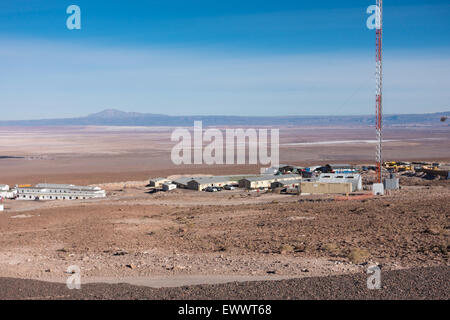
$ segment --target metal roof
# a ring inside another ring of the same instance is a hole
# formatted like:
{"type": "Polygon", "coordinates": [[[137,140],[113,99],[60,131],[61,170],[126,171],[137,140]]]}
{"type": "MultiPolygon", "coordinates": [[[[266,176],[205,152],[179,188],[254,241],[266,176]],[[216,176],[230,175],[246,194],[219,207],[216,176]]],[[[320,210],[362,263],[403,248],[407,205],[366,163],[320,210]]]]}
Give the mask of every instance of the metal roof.
{"type": "Polygon", "coordinates": [[[342,180],[357,180],[361,178],[361,176],[360,174],[352,173],[323,173],[319,175],[319,180],[327,179],[342,180]]]}
{"type": "Polygon", "coordinates": [[[263,176],[253,177],[243,179],[241,180],[254,181],[258,181],[277,180],[282,180],[290,178],[301,177],[297,174],[287,174],[285,175],[267,175],[263,176]]]}
{"type": "Polygon", "coordinates": [[[354,167],[353,166],[349,164],[328,164],[326,165],[333,169],[336,168],[350,169],[354,167]]]}
{"type": "Polygon", "coordinates": [[[155,182],[158,181],[165,180],[169,180],[169,179],[161,177],[156,177],[158,178],[152,178],[149,180],[155,182]]]}
{"type": "Polygon", "coordinates": [[[32,188],[45,189],[66,189],[84,191],[94,191],[101,190],[101,189],[97,187],[85,186],[78,186],[71,184],[54,184],[44,183],[40,183],[35,185],[35,187],[30,187],[32,188]]]}
{"type": "Polygon", "coordinates": [[[187,185],[188,182],[196,178],[200,178],[198,177],[181,177],[179,178],[172,181],[172,182],[176,184],[187,185]]]}
{"type": "Polygon", "coordinates": [[[274,181],[280,183],[282,185],[298,184],[299,184],[304,180],[300,179],[295,179],[297,180],[290,180],[278,181],[274,181]]]}
{"type": "Polygon", "coordinates": [[[228,176],[207,176],[203,177],[196,177],[188,181],[195,181],[200,184],[210,183],[225,182],[229,182],[233,180],[228,176]]]}

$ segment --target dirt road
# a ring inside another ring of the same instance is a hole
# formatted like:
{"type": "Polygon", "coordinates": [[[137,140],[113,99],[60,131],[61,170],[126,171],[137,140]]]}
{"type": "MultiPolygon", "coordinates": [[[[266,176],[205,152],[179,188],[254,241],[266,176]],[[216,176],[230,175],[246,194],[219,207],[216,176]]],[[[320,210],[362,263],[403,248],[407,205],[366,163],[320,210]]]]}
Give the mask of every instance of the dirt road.
{"type": "Polygon", "coordinates": [[[258,300],[271,299],[275,300],[294,299],[337,299],[352,300],[375,299],[437,299],[446,300],[450,299],[450,267],[436,267],[382,272],[382,288],[378,290],[368,290],[366,284],[367,275],[361,273],[348,275],[275,281],[230,283],[213,285],[204,285],[157,289],[126,284],[90,284],[82,285],[80,290],[69,290],[66,285],[32,280],[26,280],[7,278],[0,278],[0,299],[170,299],[204,300],[213,299],[243,299],[258,300]]]}

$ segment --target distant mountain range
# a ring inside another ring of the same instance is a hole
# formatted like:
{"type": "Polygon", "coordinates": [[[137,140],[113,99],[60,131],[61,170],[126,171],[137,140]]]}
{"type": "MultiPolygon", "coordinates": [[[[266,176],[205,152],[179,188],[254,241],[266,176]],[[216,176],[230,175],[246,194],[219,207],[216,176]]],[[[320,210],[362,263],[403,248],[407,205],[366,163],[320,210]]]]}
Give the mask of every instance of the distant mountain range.
{"type": "MultiPolygon", "coordinates": [[[[97,126],[192,126],[195,120],[201,120],[204,126],[253,126],[257,125],[268,126],[284,125],[303,126],[321,126],[374,125],[375,115],[335,116],[222,116],[218,115],[214,116],[172,116],[160,114],[129,112],[125,112],[113,109],[108,109],[97,113],[91,114],[87,116],[75,118],[48,119],[34,120],[22,120],[0,121],[0,126],[84,126],[88,125],[97,126]]],[[[433,125],[443,125],[441,118],[450,116],[450,111],[448,112],[417,114],[394,114],[384,115],[384,126],[433,125]]]]}

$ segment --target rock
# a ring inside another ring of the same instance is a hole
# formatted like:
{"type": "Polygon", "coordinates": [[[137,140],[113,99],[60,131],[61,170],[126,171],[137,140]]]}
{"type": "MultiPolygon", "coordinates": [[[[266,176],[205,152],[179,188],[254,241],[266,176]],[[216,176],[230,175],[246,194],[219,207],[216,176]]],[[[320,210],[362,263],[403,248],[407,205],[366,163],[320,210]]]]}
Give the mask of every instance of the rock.
{"type": "Polygon", "coordinates": [[[113,256],[122,256],[128,254],[128,252],[124,251],[118,251],[114,253],[113,256]]]}
{"type": "Polygon", "coordinates": [[[126,267],[131,269],[135,269],[137,267],[133,264],[127,264],[126,267]]]}
{"type": "Polygon", "coordinates": [[[433,226],[431,226],[429,227],[424,230],[424,234],[425,233],[433,235],[439,235],[441,233],[441,229],[440,231],[439,227],[433,226]]]}

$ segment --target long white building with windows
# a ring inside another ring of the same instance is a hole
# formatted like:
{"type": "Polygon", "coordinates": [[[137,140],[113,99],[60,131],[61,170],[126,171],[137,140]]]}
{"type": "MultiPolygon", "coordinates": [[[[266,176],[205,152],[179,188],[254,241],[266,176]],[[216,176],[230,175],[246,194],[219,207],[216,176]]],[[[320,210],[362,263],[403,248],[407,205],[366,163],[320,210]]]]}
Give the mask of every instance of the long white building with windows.
{"type": "Polygon", "coordinates": [[[106,197],[106,192],[98,187],[82,186],[78,186],[70,184],[50,184],[42,183],[32,187],[16,187],[17,195],[17,200],[79,200],[97,198],[102,198],[106,197]]]}

